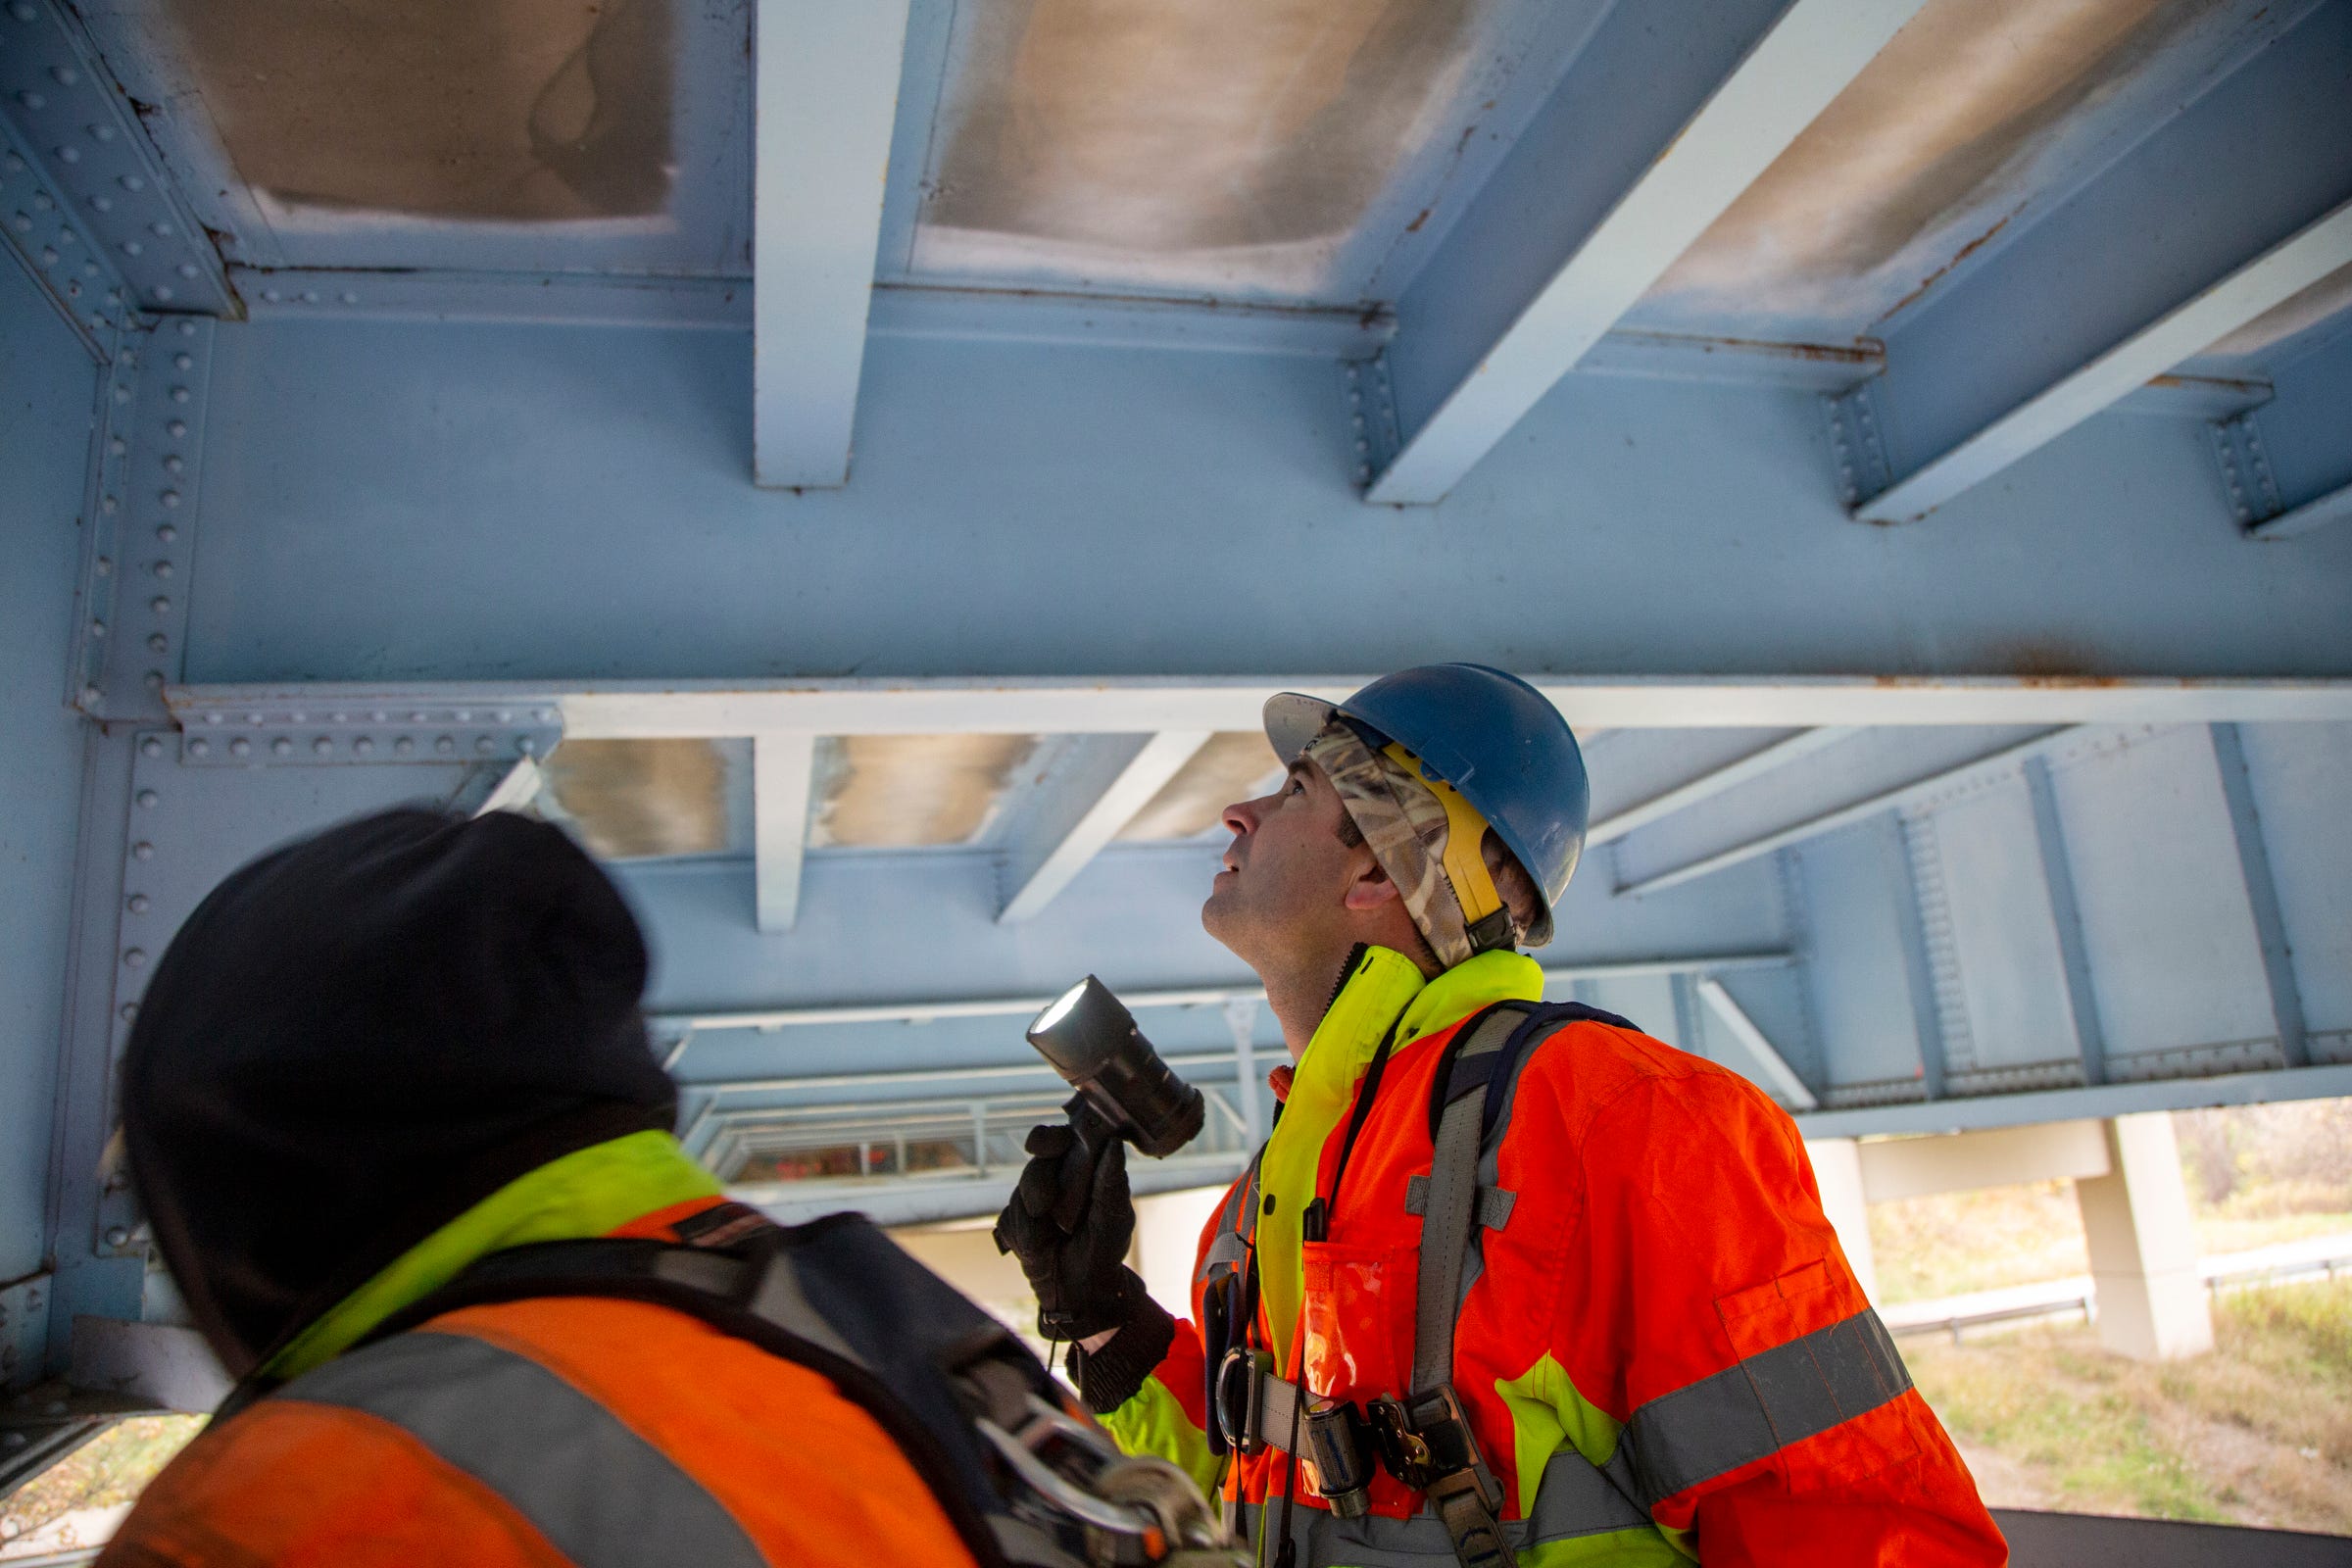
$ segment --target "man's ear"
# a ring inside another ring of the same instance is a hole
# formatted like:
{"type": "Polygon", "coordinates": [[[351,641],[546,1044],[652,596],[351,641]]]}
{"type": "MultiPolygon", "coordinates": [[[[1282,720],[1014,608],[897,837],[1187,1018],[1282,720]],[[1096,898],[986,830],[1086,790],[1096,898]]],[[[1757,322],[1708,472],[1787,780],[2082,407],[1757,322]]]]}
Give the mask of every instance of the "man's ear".
{"type": "Polygon", "coordinates": [[[1401,893],[1375,857],[1366,855],[1366,867],[1347,888],[1344,898],[1344,906],[1351,910],[1370,911],[1400,900],[1401,893]]]}

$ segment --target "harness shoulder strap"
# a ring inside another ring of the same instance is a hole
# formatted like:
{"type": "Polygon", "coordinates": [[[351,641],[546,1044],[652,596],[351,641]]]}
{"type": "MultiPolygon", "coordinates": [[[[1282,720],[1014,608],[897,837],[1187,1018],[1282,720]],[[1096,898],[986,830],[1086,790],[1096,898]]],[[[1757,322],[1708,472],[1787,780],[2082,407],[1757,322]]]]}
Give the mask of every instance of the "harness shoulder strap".
{"type": "Polygon", "coordinates": [[[1412,1391],[1420,1393],[1450,1383],[1459,1284],[1477,1218],[1479,1153],[1492,1071],[1506,1045],[1520,1032],[1526,1013],[1519,1007],[1506,1004],[1490,1009],[1457,1035],[1437,1077],[1435,1149],[1423,1218],[1417,1285],[1412,1391]]]}
{"type": "Polygon", "coordinates": [[[1429,1111],[1434,1149],[1431,1175],[1408,1185],[1408,1208],[1424,1215],[1416,1301],[1413,1390],[1427,1392],[1450,1381],[1454,1331],[1461,1301],[1461,1283],[1479,1225],[1501,1229],[1512,1212],[1516,1195],[1479,1186],[1483,1152],[1497,1146],[1506,1129],[1519,1073],[1535,1050],[1567,1023],[1586,1020],[1632,1030],[1627,1018],[1580,1004],[1505,1004],[1490,1009],[1457,1033],[1434,1078],[1429,1111]]]}
{"type": "Polygon", "coordinates": [[[1089,1557],[1089,1529],[1139,1542],[1159,1538],[1170,1547],[1214,1545],[1214,1520],[1191,1517],[1176,1494],[1140,1493],[1141,1504],[1115,1487],[1089,1485],[1117,1466],[1151,1466],[1158,1461],[1123,1459],[1105,1435],[1071,1414],[1038,1359],[1005,1329],[906,1253],[861,1215],[844,1213],[789,1230],[763,1222],[736,1245],[714,1248],[613,1237],[537,1244],[488,1254],[445,1288],[380,1324],[363,1345],[378,1343],[459,1307],[544,1297],[586,1296],[641,1300],[673,1308],[820,1374],[876,1419],[912,1464],[985,1568],[1074,1568],[1089,1557]]]}

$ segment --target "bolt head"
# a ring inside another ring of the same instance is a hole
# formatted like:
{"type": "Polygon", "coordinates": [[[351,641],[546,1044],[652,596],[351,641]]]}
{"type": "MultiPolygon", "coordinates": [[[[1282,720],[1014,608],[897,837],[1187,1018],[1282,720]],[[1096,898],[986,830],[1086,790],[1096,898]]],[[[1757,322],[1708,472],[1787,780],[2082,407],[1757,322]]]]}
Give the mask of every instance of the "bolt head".
{"type": "Polygon", "coordinates": [[[168,596],[158,596],[151,600],[151,610],[158,614],[168,613],[172,608],[172,603],[168,596]]]}
{"type": "Polygon", "coordinates": [[[313,741],[313,750],[316,755],[322,757],[331,755],[334,749],[334,742],[328,737],[320,736],[313,741]]]}
{"type": "Polygon", "coordinates": [[[166,544],[175,541],[177,534],[176,529],[173,525],[168,523],[159,525],[155,531],[159,541],[166,544]]]}
{"type": "Polygon", "coordinates": [[[365,736],[360,736],[353,743],[352,749],[356,756],[370,756],[375,748],[375,744],[371,738],[365,736]]]}
{"type": "Polygon", "coordinates": [[[272,753],[281,757],[290,755],[293,749],[290,739],[281,736],[272,740],[270,744],[272,753]]]}
{"type": "Polygon", "coordinates": [[[244,737],[237,737],[231,740],[229,748],[232,755],[241,758],[250,754],[251,748],[251,741],[244,737]]]}
{"type": "Polygon", "coordinates": [[[134,894],[127,900],[126,906],[132,914],[141,914],[147,912],[151,906],[150,898],[143,894],[134,894]]]}
{"type": "Polygon", "coordinates": [[[169,639],[164,633],[151,634],[147,641],[147,645],[152,653],[160,655],[167,652],[169,648],[169,639]]]}
{"type": "Polygon", "coordinates": [[[162,740],[157,737],[150,736],[143,740],[140,748],[142,755],[151,758],[160,757],[164,751],[162,740]]]}
{"type": "Polygon", "coordinates": [[[141,841],[132,846],[132,855],[134,858],[143,861],[151,859],[154,856],[155,850],[151,842],[141,841]]]}
{"type": "Polygon", "coordinates": [[[211,748],[210,741],[202,737],[197,737],[187,742],[187,749],[190,755],[198,757],[208,756],[211,748]]]}
{"type": "Polygon", "coordinates": [[[129,1233],[125,1227],[114,1226],[107,1229],[105,1233],[105,1240],[110,1247],[120,1248],[126,1246],[129,1240],[129,1233]]]}
{"type": "Polygon", "coordinates": [[[139,968],[146,964],[148,956],[143,949],[133,948],[125,951],[122,956],[125,966],[139,968]]]}
{"type": "Polygon", "coordinates": [[[436,753],[443,755],[450,755],[456,752],[456,743],[453,737],[445,736],[438,737],[434,744],[436,753]]]}
{"type": "Polygon", "coordinates": [[[395,740],[393,749],[396,755],[405,757],[413,754],[416,746],[414,738],[403,735],[395,740]]]}

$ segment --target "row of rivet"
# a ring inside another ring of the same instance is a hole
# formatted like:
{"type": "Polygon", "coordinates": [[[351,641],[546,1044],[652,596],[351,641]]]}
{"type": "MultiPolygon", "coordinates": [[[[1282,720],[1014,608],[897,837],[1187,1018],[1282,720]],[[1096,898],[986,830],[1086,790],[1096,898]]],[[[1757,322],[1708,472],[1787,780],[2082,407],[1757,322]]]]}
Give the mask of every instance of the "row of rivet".
{"type": "MultiPolygon", "coordinates": [[[[463,749],[457,736],[445,733],[431,738],[430,753],[443,758],[458,756],[463,749]]],[[[394,757],[406,758],[418,754],[420,737],[403,734],[390,739],[389,750],[394,757]]],[[[362,759],[372,757],[379,748],[375,737],[364,734],[348,739],[349,754],[362,759]]],[[[193,760],[208,760],[214,755],[213,743],[201,734],[186,739],[184,752],[193,760]]],[[[268,740],[267,749],[271,756],[288,759],[298,751],[294,738],[280,734],[268,740]]],[[[255,754],[254,739],[239,735],[227,740],[224,751],[230,758],[243,759],[255,754]]],[[[500,737],[485,734],[474,736],[470,751],[485,758],[497,755],[501,751],[500,737]]],[[[319,734],[311,739],[308,751],[321,759],[337,755],[337,738],[319,734]]],[[[526,734],[513,740],[512,749],[516,756],[533,756],[539,751],[539,740],[526,734]]]]}
{"type": "MultiPolygon", "coordinates": [[[[169,935],[156,927],[154,900],[145,885],[158,856],[156,824],[163,798],[156,781],[160,769],[170,766],[168,738],[152,733],[138,737],[132,780],[130,842],[122,884],[122,918],[119,934],[120,961],[117,980],[114,1054],[118,1064],[140,1011],[146,970],[169,935]]],[[[130,1251],[142,1231],[132,1228],[137,1216],[124,1173],[119,1167],[108,1176],[100,1200],[98,1239],[106,1250],[130,1251]]],[[[109,1082],[120,1082],[118,1069],[109,1082]]]]}
{"type": "Polygon", "coordinates": [[[209,727],[232,723],[252,726],[368,723],[379,726],[399,722],[421,727],[442,723],[464,726],[479,722],[503,725],[517,723],[555,724],[560,716],[555,709],[514,710],[509,709],[455,709],[438,712],[428,710],[413,710],[399,715],[385,709],[373,709],[362,715],[340,710],[312,714],[305,710],[270,711],[259,710],[227,714],[217,709],[204,711],[198,721],[209,727]]]}
{"type": "MultiPolygon", "coordinates": [[[[144,171],[139,153],[103,107],[75,131],[41,124],[52,108],[51,87],[65,99],[55,106],[59,115],[71,115],[78,98],[85,113],[92,109],[91,94],[107,92],[101,83],[87,82],[79,66],[58,61],[39,75],[43,85],[21,85],[11,100],[25,114],[28,128],[54,140],[48,153],[66,172],[61,178],[90,182],[93,174],[81,169],[86,157],[112,167],[114,176],[94,175],[104,182],[86,190],[83,200],[93,213],[112,218],[120,198],[157,214],[119,233],[116,249],[134,261],[146,254],[144,235],[166,240],[182,237],[166,194],[144,171]]],[[[60,201],[44,190],[33,198],[36,211],[59,209],[59,234],[30,254],[43,269],[58,265],[66,248],[84,246],[79,278],[65,283],[68,298],[79,298],[82,279],[96,280],[103,275],[94,254],[101,247],[82,236],[66,217],[60,201]]],[[[40,22],[40,9],[24,0],[14,0],[7,12],[17,23],[30,24],[40,22]]],[[[143,292],[159,304],[172,304],[179,295],[172,282],[150,281],[143,292]]],[[[194,260],[182,260],[171,269],[182,282],[195,283],[205,275],[194,260]]],[[[38,224],[21,210],[10,220],[20,234],[27,234],[38,224]]],[[[9,173],[24,172],[24,161],[12,153],[6,161],[9,173]]],[[[105,299],[110,308],[124,304],[121,291],[110,288],[105,299]]],[[[92,324],[103,326],[103,318],[92,317],[92,324]]]]}
{"type": "MultiPolygon", "coordinates": [[[[144,567],[160,586],[169,583],[180,570],[174,549],[181,537],[180,527],[167,515],[182,507],[190,461],[180,449],[190,434],[189,422],[175,412],[168,412],[161,425],[164,450],[156,462],[162,475],[154,503],[162,511],[151,518],[152,534],[161,550],[144,567]]],[[[190,384],[199,364],[190,348],[200,329],[195,321],[182,318],[172,328],[183,341],[168,361],[173,375],[166,396],[173,410],[184,409],[195,397],[190,384]]],[[[170,631],[157,629],[144,638],[147,651],[160,660],[172,650],[170,631]]],[[[175,606],[170,593],[158,592],[148,599],[147,610],[160,620],[171,615],[175,606]]],[[[160,694],[168,681],[164,668],[152,667],[143,673],[143,684],[150,693],[160,694]]],[[[111,517],[122,509],[122,497],[111,492],[101,496],[100,511],[111,517]]],[[[122,434],[109,436],[109,455],[120,460],[129,454],[129,443],[122,434]]],[[[92,569],[99,578],[110,577],[117,567],[114,559],[102,554],[94,561],[92,569]]],[[[101,616],[93,616],[86,629],[93,640],[107,637],[109,628],[101,616]]],[[[104,696],[94,683],[82,693],[85,705],[94,707],[104,696]]],[[[117,403],[129,402],[129,387],[118,382],[112,393],[117,403]]],[[[120,357],[126,368],[137,368],[137,353],[127,350],[120,357]]],[[[147,352],[160,352],[160,342],[147,352]]]]}

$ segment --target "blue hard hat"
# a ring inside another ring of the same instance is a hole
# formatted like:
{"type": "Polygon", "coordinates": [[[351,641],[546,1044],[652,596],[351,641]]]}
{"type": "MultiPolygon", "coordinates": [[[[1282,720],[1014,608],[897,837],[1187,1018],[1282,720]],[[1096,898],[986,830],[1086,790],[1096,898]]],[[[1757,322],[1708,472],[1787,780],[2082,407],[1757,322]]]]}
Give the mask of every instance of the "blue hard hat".
{"type": "Polygon", "coordinates": [[[1544,917],[1531,942],[1548,940],[1552,908],[1564,893],[1581,854],[1589,819],[1589,784],[1581,753],[1570,726],[1551,702],[1523,680],[1500,670],[1473,663],[1443,663],[1411,667],[1374,681],[1338,706],[1295,692],[1269,698],[1263,710],[1267,738],[1287,765],[1335,714],[1404,747],[1452,787],[1483,815],[1538,886],[1544,901],[1544,917]]]}

